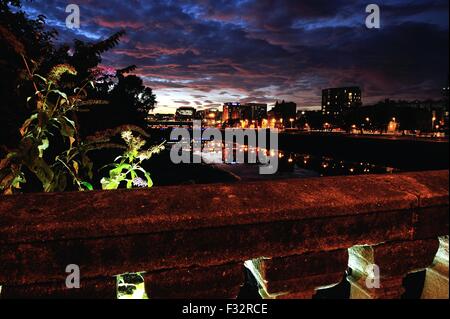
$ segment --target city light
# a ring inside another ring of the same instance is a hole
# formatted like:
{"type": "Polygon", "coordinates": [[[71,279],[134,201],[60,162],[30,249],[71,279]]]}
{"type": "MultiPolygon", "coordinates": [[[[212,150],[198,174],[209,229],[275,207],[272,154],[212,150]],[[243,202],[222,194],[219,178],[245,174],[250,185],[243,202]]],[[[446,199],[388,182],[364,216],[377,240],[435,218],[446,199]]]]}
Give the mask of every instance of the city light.
{"type": "MultiPolygon", "coordinates": [[[[448,21],[449,0],[392,0],[377,4],[361,1],[271,1],[267,0],[187,1],[75,1],[73,29],[63,1],[7,0],[0,4],[0,299],[151,299],[147,313],[172,318],[250,318],[256,313],[263,319],[283,317],[276,312],[281,308],[295,317],[308,316],[303,303],[277,302],[291,299],[332,300],[359,299],[448,299],[449,138],[448,21]]],[[[314,301],[313,314],[329,309],[336,318],[339,307],[354,317],[382,308],[368,305],[365,313],[346,305],[323,307],[314,301]]]]}

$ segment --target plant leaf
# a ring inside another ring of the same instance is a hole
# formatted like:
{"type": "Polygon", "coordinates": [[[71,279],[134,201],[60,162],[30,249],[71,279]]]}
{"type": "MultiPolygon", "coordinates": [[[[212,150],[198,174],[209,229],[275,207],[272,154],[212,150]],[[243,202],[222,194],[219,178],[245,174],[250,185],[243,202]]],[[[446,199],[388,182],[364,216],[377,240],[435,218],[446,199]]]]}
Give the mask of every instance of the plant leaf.
{"type": "Polygon", "coordinates": [[[49,145],[49,140],[46,138],[45,137],[42,141],[41,145],[38,146],[39,152],[39,157],[42,158],[43,156],[44,151],[47,149],[48,149],[49,145]]]}
{"type": "Polygon", "coordinates": [[[26,120],[20,129],[20,132],[22,137],[26,135],[28,131],[29,126],[31,125],[33,121],[37,119],[38,115],[39,114],[33,114],[30,118],[26,120]]]}
{"type": "Polygon", "coordinates": [[[48,80],[40,75],[38,74],[34,74],[34,76],[40,79],[45,83],[47,84],[48,82],[48,80]]]}
{"type": "Polygon", "coordinates": [[[152,180],[150,176],[150,173],[146,172],[145,175],[145,176],[147,180],[147,185],[148,183],[147,187],[150,188],[154,186],[152,185],[154,185],[152,180]]]}
{"type": "Polygon", "coordinates": [[[92,191],[95,189],[93,187],[90,183],[86,182],[81,182],[81,186],[82,184],[85,188],[86,187],[87,190],[92,191]]]}
{"type": "Polygon", "coordinates": [[[73,161],[72,165],[76,173],[77,175],[79,171],[79,165],[77,161],[73,161]]]}
{"type": "Polygon", "coordinates": [[[50,91],[59,95],[65,99],[66,100],[68,100],[67,94],[59,90],[52,90],[50,91]]]}
{"type": "Polygon", "coordinates": [[[103,178],[101,181],[103,191],[104,190],[114,190],[118,189],[119,185],[120,184],[116,181],[112,179],[108,178],[103,178]]]}

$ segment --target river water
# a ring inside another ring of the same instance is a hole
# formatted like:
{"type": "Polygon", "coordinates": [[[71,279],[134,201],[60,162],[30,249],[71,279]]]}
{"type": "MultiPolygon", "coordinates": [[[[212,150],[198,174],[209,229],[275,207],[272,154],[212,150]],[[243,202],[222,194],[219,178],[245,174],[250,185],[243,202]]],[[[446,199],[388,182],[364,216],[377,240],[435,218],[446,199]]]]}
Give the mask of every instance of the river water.
{"type": "Polygon", "coordinates": [[[234,161],[226,161],[229,150],[225,149],[224,145],[206,141],[203,145],[203,152],[192,152],[192,149],[187,150],[191,159],[195,157],[202,158],[202,164],[182,164],[176,165],[172,163],[169,154],[173,143],[168,143],[166,153],[160,155],[164,160],[159,161],[159,165],[152,165],[151,171],[159,175],[155,184],[164,185],[195,184],[231,182],[240,182],[270,180],[298,178],[313,178],[327,176],[363,175],[372,174],[386,174],[398,172],[395,168],[381,166],[366,162],[353,162],[327,157],[280,151],[276,154],[278,158],[278,171],[272,175],[261,175],[259,171],[261,163],[249,163],[249,157],[254,156],[258,160],[258,154],[263,151],[267,156],[275,154],[275,150],[260,149],[237,144],[233,145],[233,158],[236,159],[237,152],[242,152],[246,163],[238,163],[234,161]]]}

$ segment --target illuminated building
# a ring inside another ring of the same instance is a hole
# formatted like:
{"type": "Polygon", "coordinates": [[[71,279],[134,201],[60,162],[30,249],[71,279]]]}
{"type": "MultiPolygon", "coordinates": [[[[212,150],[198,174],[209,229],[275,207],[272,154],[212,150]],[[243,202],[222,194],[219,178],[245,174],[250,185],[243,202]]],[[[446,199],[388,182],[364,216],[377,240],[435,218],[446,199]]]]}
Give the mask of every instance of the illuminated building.
{"type": "Polygon", "coordinates": [[[164,121],[174,121],[174,114],[165,114],[157,113],[155,114],[150,114],[147,119],[147,121],[151,122],[164,121]]]}
{"type": "Polygon", "coordinates": [[[241,120],[241,104],[237,102],[232,102],[234,103],[229,102],[231,103],[225,103],[223,107],[223,111],[222,118],[223,122],[229,121],[232,120],[241,120]]]}
{"type": "Polygon", "coordinates": [[[330,88],[322,90],[322,110],[323,114],[332,116],[336,116],[341,115],[344,110],[349,108],[361,106],[362,104],[362,95],[360,87],[343,87],[341,88],[330,88]]]}
{"type": "Polygon", "coordinates": [[[261,127],[264,120],[265,119],[267,119],[267,104],[249,103],[246,104],[241,106],[242,114],[242,118],[245,122],[246,119],[252,126],[257,127],[261,127]]]}
{"type": "Polygon", "coordinates": [[[224,123],[229,123],[240,122],[242,127],[261,127],[263,123],[267,118],[267,104],[249,103],[245,104],[241,104],[237,102],[232,103],[224,103],[223,110],[222,119],[224,123]]]}
{"type": "Polygon", "coordinates": [[[192,107],[181,107],[177,109],[175,115],[175,120],[178,121],[188,121],[190,122],[194,120],[196,115],[196,109],[192,107]]]}
{"type": "Polygon", "coordinates": [[[218,108],[210,108],[203,110],[197,111],[196,115],[196,119],[197,119],[201,120],[203,125],[208,126],[216,126],[216,125],[221,123],[221,117],[222,115],[218,108]]]}

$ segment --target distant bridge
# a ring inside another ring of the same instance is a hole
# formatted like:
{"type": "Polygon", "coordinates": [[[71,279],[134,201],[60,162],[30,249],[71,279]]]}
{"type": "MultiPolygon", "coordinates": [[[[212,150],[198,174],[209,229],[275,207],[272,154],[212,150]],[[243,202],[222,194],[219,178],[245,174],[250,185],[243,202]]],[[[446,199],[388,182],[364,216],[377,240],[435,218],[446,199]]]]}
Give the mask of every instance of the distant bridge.
{"type": "Polygon", "coordinates": [[[160,127],[166,128],[177,127],[191,127],[193,126],[193,122],[191,121],[148,121],[148,126],[149,128],[160,127]]]}

